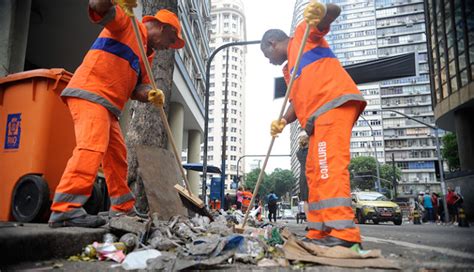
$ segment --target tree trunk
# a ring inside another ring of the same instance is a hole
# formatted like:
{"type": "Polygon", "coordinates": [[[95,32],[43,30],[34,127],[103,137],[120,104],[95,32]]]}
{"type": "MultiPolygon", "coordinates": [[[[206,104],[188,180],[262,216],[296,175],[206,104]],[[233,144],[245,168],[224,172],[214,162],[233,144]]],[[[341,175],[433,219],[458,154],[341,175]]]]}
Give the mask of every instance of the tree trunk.
{"type": "MultiPolygon", "coordinates": [[[[138,165],[136,151],[136,147],[140,145],[166,148],[168,138],[157,109],[149,103],[143,103],[136,101],[131,101],[129,112],[129,121],[126,137],[126,143],[128,151],[128,183],[136,198],[136,208],[140,211],[145,213],[148,209],[148,204],[145,193],[143,183],[137,171],[138,165]]],[[[157,51],[152,67],[156,83],[158,88],[162,89],[165,94],[165,102],[164,109],[167,114],[171,96],[172,82],[172,78],[174,66],[174,50],[165,50],[163,51],[157,51]]],[[[143,15],[153,15],[160,9],[165,8],[177,13],[177,0],[142,0],[143,6],[143,15]]],[[[157,164],[159,168],[159,162],[152,162],[157,164]]]]}

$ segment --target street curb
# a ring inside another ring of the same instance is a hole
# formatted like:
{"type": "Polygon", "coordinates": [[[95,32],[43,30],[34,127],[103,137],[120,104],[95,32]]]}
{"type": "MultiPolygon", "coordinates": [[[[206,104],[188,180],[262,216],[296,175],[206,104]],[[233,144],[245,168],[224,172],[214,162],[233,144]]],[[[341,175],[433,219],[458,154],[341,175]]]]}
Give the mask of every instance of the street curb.
{"type": "Polygon", "coordinates": [[[73,227],[59,228],[54,229],[50,228],[45,224],[20,224],[0,222],[0,265],[13,264],[26,261],[34,261],[58,258],[64,258],[81,253],[83,247],[95,241],[101,241],[104,234],[109,231],[102,228],[93,229],[73,227]]]}

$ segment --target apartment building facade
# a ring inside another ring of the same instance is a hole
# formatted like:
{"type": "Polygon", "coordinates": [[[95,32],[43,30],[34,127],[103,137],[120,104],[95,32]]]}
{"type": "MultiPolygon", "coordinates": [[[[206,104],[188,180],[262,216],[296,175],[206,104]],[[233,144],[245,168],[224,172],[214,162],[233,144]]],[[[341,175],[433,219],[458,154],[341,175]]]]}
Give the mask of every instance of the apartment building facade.
{"type": "MultiPolygon", "coordinates": [[[[238,171],[240,177],[244,172],[244,160],[238,161],[245,153],[245,140],[244,136],[245,118],[245,47],[237,46],[223,50],[216,55],[210,67],[209,111],[208,164],[220,167],[225,160],[225,190],[236,189],[231,187],[238,171]],[[225,158],[222,157],[223,146],[224,124],[226,127],[225,158]],[[225,107],[227,119],[224,119],[225,107]],[[237,171],[237,164],[240,169],[237,171]]],[[[211,31],[210,48],[213,50],[226,43],[246,40],[246,25],[243,1],[219,0],[211,0],[211,31]]]]}

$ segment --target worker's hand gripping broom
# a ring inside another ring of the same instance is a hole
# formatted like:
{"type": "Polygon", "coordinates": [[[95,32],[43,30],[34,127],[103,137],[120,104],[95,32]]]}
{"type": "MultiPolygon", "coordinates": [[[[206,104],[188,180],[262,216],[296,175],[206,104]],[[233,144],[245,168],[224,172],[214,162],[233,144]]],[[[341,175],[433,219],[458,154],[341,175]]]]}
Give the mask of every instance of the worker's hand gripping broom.
{"type": "MultiPolygon", "coordinates": [[[[295,76],[297,72],[306,42],[310,32],[310,26],[307,24],[304,34],[302,42],[297,55],[296,62],[292,73],[290,79],[286,92],[285,96],[279,116],[277,120],[281,120],[283,116],[292,87],[294,82],[295,76]]],[[[263,179],[264,173],[269,157],[271,153],[274,142],[277,136],[272,136],[272,137],[265,159],[257,180],[251,201],[250,202],[249,207],[246,212],[244,218],[243,223],[235,228],[237,232],[243,232],[245,226],[247,222],[249,213],[251,208],[254,204],[256,195],[257,195],[260,185],[263,179]]]]}
{"type": "MultiPolygon", "coordinates": [[[[186,188],[184,188],[180,185],[176,183],[175,188],[179,194],[187,200],[183,200],[183,202],[188,208],[202,215],[208,216],[212,221],[212,217],[205,207],[204,202],[199,198],[192,194],[190,187],[189,182],[182,166],[182,163],[168,122],[167,117],[162,106],[159,107],[157,107],[159,111],[160,117],[165,127],[166,132],[169,140],[173,149],[173,152],[181,174],[183,179],[185,183],[186,188]]],[[[130,18],[133,28],[139,47],[140,54],[144,64],[145,68],[154,90],[158,90],[155,80],[149,63],[147,59],[146,53],[143,45],[143,41],[141,36],[139,30],[136,20],[133,13],[130,9],[126,10],[126,13],[130,18]]]]}

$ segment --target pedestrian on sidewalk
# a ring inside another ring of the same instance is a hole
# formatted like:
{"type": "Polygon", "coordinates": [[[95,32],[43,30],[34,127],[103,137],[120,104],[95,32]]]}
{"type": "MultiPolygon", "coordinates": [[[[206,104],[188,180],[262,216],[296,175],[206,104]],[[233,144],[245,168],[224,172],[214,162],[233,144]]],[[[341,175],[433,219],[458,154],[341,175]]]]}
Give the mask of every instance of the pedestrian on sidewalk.
{"type": "Polygon", "coordinates": [[[243,187],[241,186],[239,186],[237,191],[236,194],[236,204],[237,210],[241,210],[242,209],[243,193],[243,187]]]}
{"type": "Polygon", "coordinates": [[[446,198],[448,209],[450,220],[451,223],[453,224],[457,224],[458,222],[458,212],[456,203],[458,202],[459,198],[459,197],[456,192],[451,188],[453,187],[448,187],[448,192],[446,198]]]}
{"type": "Polygon", "coordinates": [[[269,221],[272,222],[272,218],[275,223],[277,219],[276,217],[278,197],[276,195],[272,190],[267,196],[268,212],[269,210],[268,217],[269,221]]]}
{"type": "Polygon", "coordinates": [[[231,199],[230,194],[228,193],[225,196],[224,208],[223,206],[224,211],[226,211],[230,209],[232,200],[231,199]]]}
{"type": "Polygon", "coordinates": [[[433,222],[434,220],[433,209],[433,205],[431,197],[429,191],[427,190],[423,197],[423,206],[425,209],[427,213],[427,218],[425,219],[429,222],[433,222]]]}
{"type": "Polygon", "coordinates": [[[290,104],[282,119],[273,121],[271,125],[271,133],[275,138],[288,123],[298,120],[309,136],[309,145],[306,174],[309,190],[308,203],[309,201],[308,224],[309,230],[306,236],[306,241],[325,246],[343,246],[350,247],[361,242],[360,232],[354,221],[354,213],[351,206],[350,185],[348,167],[350,160],[350,140],[353,126],[366,106],[366,102],[354,82],[333,53],[324,37],[329,31],[331,23],[340,15],[341,8],[334,4],[324,4],[312,0],[305,9],[304,15],[305,20],[297,26],[292,37],[288,37],[282,30],[274,29],[269,30],[262,36],[261,49],[273,65],[280,65],[287,61],[283,69],[284,76],[288,84],[291,73],[296,73],[294,84],[289,97],[290,104]],[[309,38],[306,42],[299,68],[295,66],[299,49],[307,26],[311,28],[309,38]]]}
{"type": "Polygon", "coordinates": [[[433,204],[433,212],[434,220],[435,222],[439,222],[439,218],[438,216],[439,210],[438,212],[439,202],[439,197],[437,193],[433,192],[432,192],[431,196],[431,200],[433,204]]]}
{"type": "Polygon", "coordinates": [[[110,0],[89,0],[89,16],[92,21],[104,27],[61,95],[70,110],[74,124],[76,139],[76,146],[56,190],[51,208],[52,212],[49,221],[50,227],[76,226],[81,227],[98,227],[106,223],[100,216],[88,215],[82,207],[90,196],[97,172],[102,163],[111,203],[111,214],[133,214],[135,200],[127,184],[127,159],[126,148],[120,128],[118,119],[125,104],[130,98],[142,102],[151,102],[158,106],[162,106],[164,102],[164,94],[160,89],[153,90],[144,67],[145,61],[152,62],[156,50],[175,49],[184,47],[184,41],[181,36],[181,27],[177,16],[172,12],[164,9],[157,12],[155,16],[144,16],[142,22],[137,22],[148,58],[143,60],[140,55],[139,46],[132,27],[131,18],[126,15],[133,14],[133,8],[137,5],[136,0],[122,0],[120,6],[115,4],[110,0]]]}
{"type": "Polygon", "coordinates": [[[298,212],[296,216],[297,225],[299,223],[303,223],[303,221],[306,221],[306,213],[305,204],[307,204],[303,201],[300,201],[298,204],[298,212]]]}

